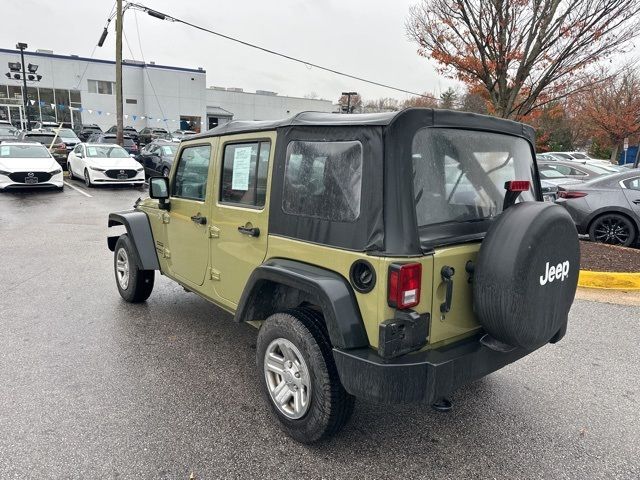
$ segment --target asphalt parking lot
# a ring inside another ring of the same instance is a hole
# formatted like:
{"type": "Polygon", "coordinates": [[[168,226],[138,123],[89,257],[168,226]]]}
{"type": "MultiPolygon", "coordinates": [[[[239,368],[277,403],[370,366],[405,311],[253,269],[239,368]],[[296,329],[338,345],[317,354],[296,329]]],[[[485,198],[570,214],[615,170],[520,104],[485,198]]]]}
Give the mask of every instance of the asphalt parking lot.
{"type": "Polygon", "coordinates": [[[614,478],[627,479],[640,478],[640,324],[640,308],[576,300],[566,339],[556,345],[545,347],[525,359],[463,389],[453,395],[454,410],[447,414],[436,413],[427,406],[381,406],[359,402],[348,427],[331,442],[309,447],[298,444],[281,434],[260,399],[254,355],[256,332],[251,326],[231,323],[230,316],[163,277],[156,277],[156,288],[147,303],[140,305],[125,304],[117,293],[106,239],[107,212],[128,209],[144,191],[125,188],[86,189],[76,180],[62,192],[0,193],[0,478],[186,478],[345,478],[614,478]]]}

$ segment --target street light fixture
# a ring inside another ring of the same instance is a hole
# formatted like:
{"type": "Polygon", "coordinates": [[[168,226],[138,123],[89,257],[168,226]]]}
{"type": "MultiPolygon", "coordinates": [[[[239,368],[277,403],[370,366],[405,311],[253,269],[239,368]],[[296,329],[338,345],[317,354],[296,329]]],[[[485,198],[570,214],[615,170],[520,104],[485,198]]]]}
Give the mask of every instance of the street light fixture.
{"type": "Polygon", "coordinates": [[[342,92],[342,96],[346,96],[347,98],[347,104],[346,113],[353,113],[351,106],[351,97],[354,96],[354,97],[358,95],[358,93],[356,92],[342,92]]]}

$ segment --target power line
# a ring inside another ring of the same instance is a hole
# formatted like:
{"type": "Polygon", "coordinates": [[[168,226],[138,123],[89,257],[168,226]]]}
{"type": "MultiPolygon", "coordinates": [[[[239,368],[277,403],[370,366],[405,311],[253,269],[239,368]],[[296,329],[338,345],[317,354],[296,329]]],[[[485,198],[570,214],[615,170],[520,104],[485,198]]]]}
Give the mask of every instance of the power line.
{"type": "Polygon", "coordinates": [[[246,46],[295,62],[302,64],[308,67],[312,67],[338,75],[366,83],[408,94],[425,98],[436,99],[434,96],[414,92],[401,88],[379,82],[355,75],[340,71],[282,53],[227,35],[221,33],[192,23],[149,8],[136,3],[128,2],[126,6],[141,10],[158,19],[181,23],[191,27],[246,46]]]}
{"type": "Polygon", "coordinates": [[[151,87],[159,109],[166,127],[168,131],[169,129],[168,123],[160,102],[148,71],[146,64],[142,47],[140,33],[137,16],[137,13],[134,9],[134,15],[135,21],[140,52],[142,60],[145,65],[143,69],[146,74],[148,80],[151,87]]]}
{"type": "MultiPolygon", "coordinates": [[[[85,68],[76,86],[75,90],[78,90],[87,71],[90,63],[90,61],[87,61],[85,67],[85,68]]],[[[113,17],[114,11],[116,4],[115,0],[111,8],[108,16],[107,25],[108,26],[110,22],[113,17]]],[[[91,53],[89,58],[92,60],[94,56],[97,46],[98,45],[95,45],[91,53]]]]}

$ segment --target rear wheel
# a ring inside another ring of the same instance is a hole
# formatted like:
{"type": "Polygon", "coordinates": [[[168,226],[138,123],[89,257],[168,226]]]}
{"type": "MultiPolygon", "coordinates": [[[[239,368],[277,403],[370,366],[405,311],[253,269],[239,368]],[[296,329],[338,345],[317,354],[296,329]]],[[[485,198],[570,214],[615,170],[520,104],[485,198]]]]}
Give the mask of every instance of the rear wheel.
{"type": "Polygon", "coordinates": [[[591,241],[628,247],[634,242],[636,234],[633,224],[628,218],[619,214],[611,213],[605,214],[595,219],[592,223],[589,230],[589,236],[591,241]]]}
{"type": "Polygon", "coordinates": [[[153,289],[155,272],[152,270],[142,270],[138,268],[138,258],[127,235],[125,234],[120,236],[116,244],[114,252],[114,269],[117,287],[122,298],[128,302],[133,303],[139,303],[145,301],[150,295],[153,289]]]}
{"type": "Polygon", "coordinates": [[[336,434],[348,421],[353,411],[355,398],[347,393],[342,385],[333,359],[331,346],[322,315],[311,309],[302,308],[272,315],[263,324],[258,335],[257,346],[257,361],[263,394],[271,410],[284,432],[299,442],[309,444],[336,434]]]}
{"type": "Polygon", "coordinates": [[[69,179],[72,180],[74,179],[74,175],[72,169],[71,163],[69,161],[67,164],[67,168],[69,176],[69,179]]]}

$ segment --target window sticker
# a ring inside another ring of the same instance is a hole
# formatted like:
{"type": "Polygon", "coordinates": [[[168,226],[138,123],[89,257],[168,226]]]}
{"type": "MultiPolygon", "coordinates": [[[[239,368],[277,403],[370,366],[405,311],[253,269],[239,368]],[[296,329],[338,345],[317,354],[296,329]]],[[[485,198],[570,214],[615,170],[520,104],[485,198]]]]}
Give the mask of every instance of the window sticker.
{"type": "Polygon", "coordinates": [[[10,147],[8,146],[4,146],[0,147],[0,155],[3,156],[9,156],[10,154],[10,147]]]}
{"type": "Polygon", "coordinates": [[[247,191],[249,187],[249,181],[251,158],[253,149],[252,145],[247,147],[236,147],[234,153],[232,184],[232,189],[235,190],[247,191]]]}
{"type": "Polygon", "coordinates": [[[91,156],[97,156],[97,151],[95,147],[88,147],[88,155],[91,156]]]}

